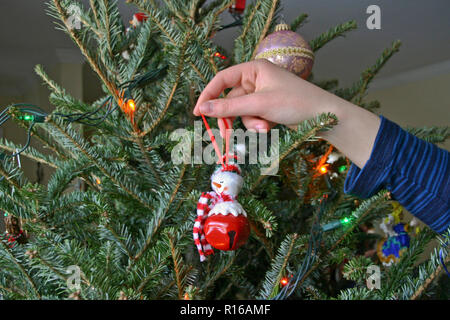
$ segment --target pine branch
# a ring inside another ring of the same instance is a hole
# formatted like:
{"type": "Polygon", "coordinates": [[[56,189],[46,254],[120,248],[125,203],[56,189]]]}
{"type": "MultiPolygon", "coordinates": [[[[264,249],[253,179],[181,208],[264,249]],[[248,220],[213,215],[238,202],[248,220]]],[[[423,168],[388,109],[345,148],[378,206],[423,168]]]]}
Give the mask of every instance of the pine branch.
{"type": "Polygon", "coordinates": [[[221,263],[221,265],[215,265],[215,269],[212,275],[208,274],[208,278],[206,279],[202,288],[203,291],[206,292],[208,288],[214,284],[216,280],[223,276],[234,263],[237,255],[234,253],[230,254],[232,255],[228,255],[227,260],[221,263]]]}
{"type": "MultiPolygon", "coordinates": [[[[168,26],[171,23],[162,19],[160,16],[154,9],[147,6],[140,0],[130,0],[130,2],[134,4],[150,18],[156,25],[173,46],[177,46],[178,41],[181,37],[177,34],[174,34],[173,28],[169,29],[168,26]]],[[[197,67],[191,62],[189,62],[190,66],[205,83],[207,82],[207,79],[197,67]]]]}
{"type": "MultiPolygon", "coordinates": [[[[145,252],[149,247],[153,239],[152,235],[154,235],[161,225],[163,219],[169,210],[171,205],[175,198],[182,183],[184,175],[186,171],[186,165],[184,165],[180,173],[179,178],[175,186],[174,187],[167,204],[165,204],[165,207],[163,212],[156,225],[152,230],[152,231],[145,241],[145,245],[143,247],[135,256],[133,260],[136,261],[140,259],[145,252]]],[[[161,205],[159,209],[163,208],[161,205]]]]}
{"type": "Polygon", "coordinates": [[[150,160],[149,156],[148,158],[147,150],[145,150],[142,137],[141,136],[137,136],[136,138],[136,142],[138,145],[141,151],[145,161],[147,164],[153,175],[156,179],[159,185],[163,185],[163,183],[161,179],[159,174],[158,174],[150,160]]]}
{"type": "Polygon", "coordinates": [[[245,17],[245,21],[243,30],[241,34],[235,41],[235,43],[239,42],[243,44],[245,41],[246,36],[249,31],[252,24],[252,22],[261,4],[261,2],[257,2],[254,6],[250,12],[248,16],[245,17]]]}
{"type": "Polygon", "coordinates": [[[183,299],[184,290],[184,286],[182,284],[182,272],[179,261],[180,257],[180,256],[179,252],[175,246],[174,240],[170,234],[167,234],[170,246],[170,249],[172,260],[174,264],[174,269],[173,271],[175,275],[177,287],[178,289],[178,297],[180,300],[183,299]]]}
{"type": "Polygon", "coordinates": [[[184,55],[186,49],[186,45],[189,38],[189,33],[185,38],[183,45],[180,50],[179,61],[177,66],[175,79],[170,93],[166,101],[164,108],[159,112],[158,116],[152,123],[149,128],[139,134],[139,137],[143,137],[151,133],[163,119],[169,108],[175,95],[177,89],[181,78],[181,74],[183,69],[184,55]]]}
{"type": "Polygon", "coordinates": [[[164,2],[164,3],[169,10],[170,13],[178,18],[181,23],[186,24],[186,22],[187,16],[185,15],[186,13],[183,7],[180,6],[181,3],[178,3],[174,1],[166,0],[164,2]],[[181,14],[183,13],[184,15],[181,14]]]}
{"type": "Polygon", "coordinates": [[[0,174],[12,187],[17,189],[18,190],[22,189],[17,180],[12,178],[10,173],[6,171],[2,164],[0,162],[0,174]]]}
{"type": "Polygon", "coordinates": [[[100,19],[99,21],[98,6],[98,0],[89,0],[91,9],[94,17],[94,19],[96,23],[97,28],[100,28],[101,26],[100,19]]]}
{"type": "Polygon", "coordinates": [[[310,46],[313,51],[316,52],[320,49],[326,44],[338,37],[340,36],[344,36],[346,32],[357,28],[357,26],[356,21],[350,21],[341,24],[329,30],[310,42],[310,46]]]}
{"type": "Polygon", "coordinates": [[[16,258],[11,252],[7,245],[4,243],[5,242],[0,240],[0,242],[4,250],[8,255],[9,256],[11,261],[17,266],[23,275],[24,275],[28,282],[30,284],[35,296],[39,299],[41,299],[41,297],[37,288],[36,284],[31,276],[26,270],[24,267],[16,258]]]}
{"type": "Polygon", "coordinates": [[[279,0],[272,0],[272,2],[270,10],[267,15],[266,20],[264,27],[261,32],[258,40],[254,49],[251,59],[252,60],[255,58],[258,47],[261,42],[266,36],[267,32],[269,31],[269,27],[270,27],[272,23],[272,19],[273,19],[277,8],[279,4],[279,0]]]}
{"type": "MultiPolygon", "coordinates": [[[[39,132],[38,128],[41,128],[47,131],[47,126],[38,123],[32,128],[31,132],[31,136],[38,139],[40,142],[44,144],[47,148],[51,150],[61,159],[67,159],[67,157],[64,153],[64,152],[60,150],[56,147],[53,145],[55,144],[50,141],[49,137],[45,137],[43,134],[39,132]]],[[[30,129],[29,128],[29,123],[25,121],[17,119],[18,118],[13,115],[12,115],[17,124],[22,128],[26,130],[30,129]]]]}
{"type": "Polygon", "coordinates": [[[341,242],[343,242],[346,237],[350,235],[353,231],[361,222],[371,211],[375,207],[387,201],[389,196],[389,192],[385,190],[380,190],[377,194],[366,200],[364,200],[356,210],[352,212],[352,223],[344,231],[337,241],[333,241],[333,244],[326,254],[331,254],[331,252],[337,248],[341,242]]]}
{"type": "Polygon", "coordinates": [[[405,130],[421,139],[431,143],[438,143],[446,141],[450,136],[450,126],[443,126],[441,127],[435,126],[432,127],[414,128],[409,127],[405,130]]]}
{"type": "Polygon", "coordinates": [[[287,235],[283,241],[280,246],[276,257],[272,263],[271,269],[267,271],[266,275],[265,280],[262,286],[262,290],[260,293],[260,299],[270,299],[277,295],[278,293],[280,282],[282,278],[286,273],[286,268],[294,248],[294,246],[298,238],[298,234],[287,235]]]}
{"type": "MultiPolygon", "coordinates": [[[[278,159],[277,158],[265,172],[271,172],[278,167],[281,161],[286,158],[289,154],[303,143],[307,141],[313,140],[319,131],[323,130],[327,130],[337,123],[337,119],[335,115],[329,114],[321,114],[314,118],[310,119],[304,121],[298,125],[297,133],[293,133],[293,137],[289,137],[287,133],[284,139],[288,138],[290,140],[288,144],[284,148],[278,159]]],[[[252,193],[254,189],[262,183],[260,182],[268,176],[266,175],[260,175],[257,180],[250,189],[252,193]]]]}
{"type": "Polygon", "coordinates": [[[207,30],[206,34],[209,39],[212,35],[211,33],[214,31],[213,28],[215,26],[216,22],[220,15],[221,14],[226,10],[231,7],[231,6],[234,2],[234,0],[227,0],[223,2],[223,4],[219,7],[214,9],[213,13],[213,17],[210,20],[209,27],[207,30]]]}
{"type": "Polygon", "coordinates": [[[363,72],[361,76],[359,81],[354,84],[351,88],[341,89],[337,90],[335,94],[341,97],[358,105],[360,105],[370,83],[376,75],[381,69],[396,52],[398,52],[401,45],[401,41],[394,41],[390,48],[383,51],[382,56],[377,60],[375,64],[363,72]]]}
{"type": "MultiPolygon", "coordinates": [[[[57,123],[50,117],[48,120],[48,123],[52,124],[68,141],[94,164],[99,168],[102,173],[134,199],[140,203],[145,207],[153,211],[153,207],[145,201],[137,194],[130,189],[125,185],[118,180],[105,166],[106,162],[96,153],[92,154],[93,151],[88,149],[87,146],[79,142],[67,132],[57,123]]],[[[135,185],[129,182],[127,183],[131,185],[135,185]]]]}
{"type": "MultiPolygon", "coordinates": [[[[110,232],[114,240],[119,246],[121,250],[125,253],[130,261],[134,259],[133,255],[129,249],[128,250],[128,245],[124,242],[123,242],[122,238],[124,238],[123,234],[127,233],[128,237],[128,240],[131,240],[131,237],[127,231],[123,230],[121,230],[126,232],[121,232],[122,235],[119,235],[109,223],[108,223],[103,226],[110,232]]],[[[106,211],[105,214],[107,214],[106,211]]]]}
{"type": "Polygon", "coordinates": [[[400,261],[392,265],[389,269],[386,276],[387,280],[379,293],[379,294],[382,299],[386,299],[392,297],[397,298],[397,293],[398,289],[402,286],[406,278],[411,272],[415,262],[419,255],[423,252],[424,248],[434,236],[432,232],[428,229],[425,229],[420,232],[418,236],[412,240],[408,249],[404,253],[401,257],[400,261]]]}
{"type": "Polygon", "coordinates": [[[101,18],[102,26],[104,30],[105,37],[104,38],[106,42],[104,44],[100,41],[100,46],[105,45],[109,56],[111,66],[114,67],[113,70],[117,70],[117,67],[115,61],[117,47],[117,43],[120,43],[120,40],[123,28],[122,27],[120,14],[118,10],[117,3],[116,1],[104,0],[99,0],[99,10],[101,18]]]}
{"type": "Polygon", "coordinates": [[[120,99],[117,88],[115,86],[108,78],[104,72],[102,71],[102,67],[97,63],[95,58],[91,54],[88,48],[85,44],[81,38],[68,24],[68,17],[66,13],[61,4],[61,0],[53,0],[54,9],[59,16],[61,21],[64,25],[65,29],[80,49],[83,55],[85,56],[91,67],[97,74],[108,89],[110,93],[114,98],[119,105],[120,103],[120,99]]]}
{"type": "Polygon", "coordinates": [[[42,65],[39,64],[35,66],[35,73],[42,78],[47,85],[49,89],[53,91],[54,93],[62,95],[66,95],[66,91],[62,88],[54,81],[52,80],[44,70],[42,65]]]}
{"type": "Polygon", "coordinates": [[[148,53],[151,48],[150,47],[152,43],[152,28],[151,21],[147,20],[143,24],[139,29],[139,33],[136,41],[136,45],[132,52],[131,51],[129,62],[124,66],[125,74],[122,76],[128,79],[134,79],[139,69],[149,57],[148,53]]]}
{"type": "MultiPolygon", "coordinates": [[[[431,284],[433,281],[437,279],[440,274],[443,270],[443,266],[439,264],[436,268],[434,272],[429,275],[422,283],[423,283],[414,293],[410,298],[410,300],[414,300],[418,299],[431,284]]],[[[445,264],[449,262],[450,260],[450,256],[449,254],[444,261],[445,264]]]]}
{"type": "MultiPolygon", "coordinates": [[[[50,156],[49,156],[42,154],[31,147],[29,147],[24,151],[20,154],[20,155],[31,159],[37,162],[45,164],[49,166],[49,167],[58,168],[57,161],[58,160],[54,159],[50,156]]],[[[0,149],[8,152],[12,154],[16,151],[19,147],[12,143],[8,141],[1,139],[0,142],[0,149]]]]}
{"type": "MultiPolygon", "coordinates": [[[[82,7],[78,4],[75,5],[81,10],[79,10],[80,14],[77,17],[81,23],[85,26],[90,30],[95,33],[99,40],[103,37],[103,34],[99,31],[100,27],[97,18],[94,13],[94,21],[92,21],[90,15],[85,13],[81,8],[82,7]]],[[[92,0],[89,1],[92,2],[92,0]]]]}
{"type": "MultiPolygon", "coordinates": [[[[362,219],[370,212],[373,207],[382,202],[385,201],[388,193],[386,190],[381,190],[379,193],[369,199],[364,201],[358,208],[358,209],[353,212],[353,216],[355,220],[351,223],[353,224],[347,228],[342,235],[337,241],[333,242],[333,245],[329,248],[325,254],[319,255],[325,257],[330,255],[339,245],[345,238],[351,234],[353,230],[357,227],[362,219]]],[[[297,288],[301,287],[305,281],[320,265],[321,259],[317,259],[317,261],[305,274],[300,280],[298,284],[297,283],[297,288]]]]}
{"type": "Polygon", "coordinates": [[[306,21],[307,17],[308,19],[308,14],[303,14],[305,13],[301,14],[296,18],[295,18],[293,22],[291,23],[290,28],[293,32],[296,32],[298,28],[302,26],[306,21]]]}
{"type": "MultiPolygon", "coordinates": [[[[151,271],[148,274],[141,282],[137,288],[138,293],[142,293],[149,281],[153,278],[155,278],[163,265],[161,264],[166,261],[166,257],[161,257],[159,263],[155,264],[151,271]]],[[[158,299],[160,296],[162,294],[172,286],[175,284],[175,280],[171,282],[170,281],[169,285],[158,294],[155,299],[158,299]]]]}

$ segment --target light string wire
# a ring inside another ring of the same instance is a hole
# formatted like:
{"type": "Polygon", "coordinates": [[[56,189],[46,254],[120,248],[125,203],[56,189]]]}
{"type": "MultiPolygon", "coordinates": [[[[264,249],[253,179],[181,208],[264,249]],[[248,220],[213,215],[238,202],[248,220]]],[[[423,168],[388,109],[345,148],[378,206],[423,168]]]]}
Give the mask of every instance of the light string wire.
{"type": "MultiPolygon", "coordinates": [[[[18,108],[18,111],[25,114],[18,117],[19,119],[28,121],[32,120],[30,126],[27,132],[27,141],[24,147],[20,150],[12,154],[11,157],[16,157],[18,156],[29,147],[31,140],[31,134],[35,123],[44,123],[49,114],[39,107],[35,105],[26,103],[17,103],[9,106],[0,112],[0,127],[12,117],[8,112],[12,108],[18,108]]],[[[113,103],[113,95],[108,95],[97,108],[92,111],[81,113],[66,114],[58,112],[53,114],[70,123],[77,122],[89,126],[97,127],[100,124],[120,106],[113,103]],[[98,117],[98,113],[106,107],[106,111],[104,115],[98,117]]],[[[126,81],[119,86],[123,93],[121,98],[131,99],[131,90],[135,88],[142,88],[151,83],[156,81],[166,75],[168,67],[166,63],[160,68],[156,68],[132,80],[126,81]]]]}
{"type": "Polygon", "coordinates": [[[85,125],[97,127],[101,123],[112,113],[119,107],[117,104],[113,106],[113,96],[109,96],[94,110],[89,112],[83,113],[64,114],[60,113],[56,113],[54,114],[63,118],[70,123],[76,122],[81,123],[85,125]],[[92,117],[103,109],[106,104],[106,113],[102,116],[92,117]],[[93,120],[95,122],[89,122],[93,120]]]}

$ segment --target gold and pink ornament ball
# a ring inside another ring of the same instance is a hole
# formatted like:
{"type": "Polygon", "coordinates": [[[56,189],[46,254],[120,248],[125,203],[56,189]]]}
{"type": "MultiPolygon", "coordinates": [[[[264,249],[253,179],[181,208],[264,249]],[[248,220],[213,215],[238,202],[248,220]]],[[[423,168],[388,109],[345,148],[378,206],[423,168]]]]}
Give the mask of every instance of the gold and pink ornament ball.
{"type": "Polygon", "coordinates": [[[255,59],[266,59],[279,66],[284,68],[302,78],[306,80],[310,76],[314,61],[314,53],[306,40],[298,34],[290,30],[288,25],[283,23],[277,25],[274,32],[270,34],[262,40],[257,49],[255,59]]]}

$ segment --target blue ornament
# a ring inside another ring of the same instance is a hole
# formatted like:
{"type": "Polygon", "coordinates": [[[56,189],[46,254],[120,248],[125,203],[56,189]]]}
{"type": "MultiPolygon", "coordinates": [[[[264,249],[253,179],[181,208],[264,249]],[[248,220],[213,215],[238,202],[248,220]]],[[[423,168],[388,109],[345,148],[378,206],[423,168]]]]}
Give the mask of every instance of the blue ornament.
{"type": "Polygon", "coordinates": [[[388,238],[382,241],[378,244],[377,251],[378,256],[385,266],[390,266],[393,262],[397,262],[400,258],[404,251],[408,249],[410,245],[410,237],[405,229],[406,225],[402,223],[397,223],[393,228],[397,235],[388,238]]]}

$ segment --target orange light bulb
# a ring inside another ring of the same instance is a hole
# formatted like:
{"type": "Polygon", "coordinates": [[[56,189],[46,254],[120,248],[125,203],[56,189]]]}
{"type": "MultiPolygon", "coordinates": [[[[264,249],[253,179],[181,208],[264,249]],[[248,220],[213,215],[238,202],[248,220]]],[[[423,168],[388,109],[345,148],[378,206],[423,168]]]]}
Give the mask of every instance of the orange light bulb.
{"type": "Polygon", "coordinates": [[[127,110],[132,111],[130,112],[134,112],[136,108],[136,107],[135,103],[133,99],[129,99],[128,101],[127,99],[127,110]]]}
{"type": "Polygon", "coordinates": [[[184,296],[184,300],[190,300],[189,296],[190,295],[186,292],[184,296]]]}
{"type": "Polygon", "coordinates": [[[285,278],[282,278],[280,282],[282,286],[284,286],[288,284],[288,280],[285,276],[285,278]]]}
{"type": "Polygon", "coordinates": [[[328,171],[327,167],[324,165],[323,165],[319,167],[319,171],[323,174],[327,173],[328,171]]]}

